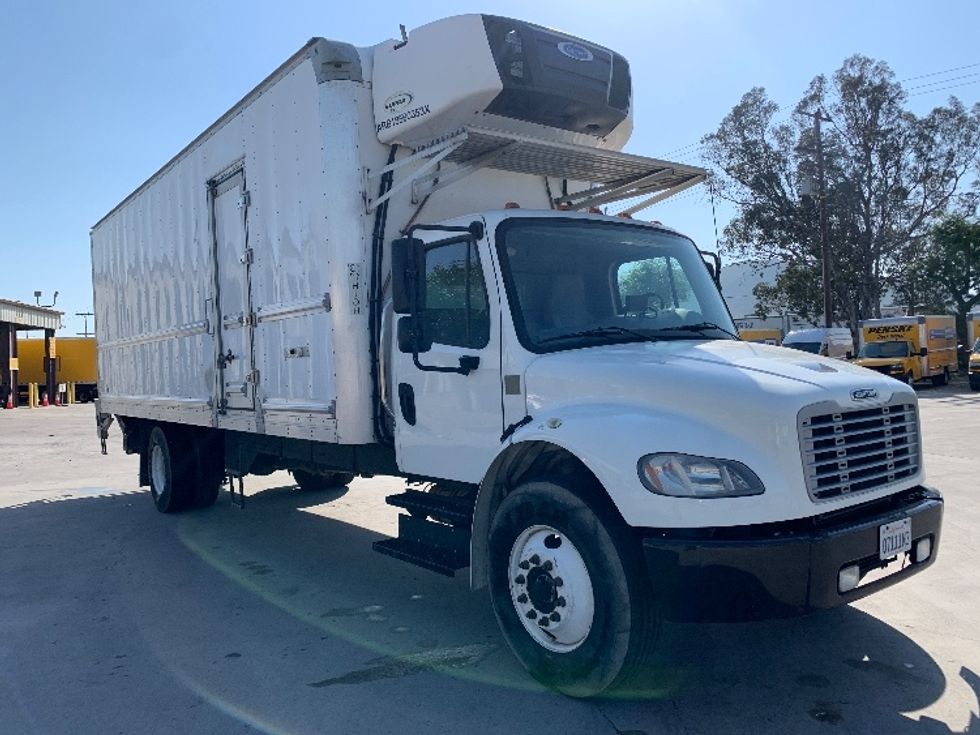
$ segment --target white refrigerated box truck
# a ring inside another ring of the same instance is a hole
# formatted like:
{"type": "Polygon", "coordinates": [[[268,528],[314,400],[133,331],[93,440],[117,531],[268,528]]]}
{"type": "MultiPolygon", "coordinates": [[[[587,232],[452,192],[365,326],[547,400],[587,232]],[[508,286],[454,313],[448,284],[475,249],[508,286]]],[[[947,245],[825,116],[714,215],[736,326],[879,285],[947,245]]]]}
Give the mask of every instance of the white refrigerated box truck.
{"type": "Polygon", "coordinates": [[[702,169],[620,152],[632,127],[632,88],[626,59],[598,44],[519,21],[487,15],[465,15],[431,23],[402,38],[365,49],[316,37],[95,225],[91,236],[99,365],[99,431],[114,415],[122,428],[124,451],[140,455],[139,478],[163,513],[210,506],[225,478],[290,469],[303,489],[370,474],[402,475],[412,487],[388,499],[401,509],[398,538],[375,543],[377,551],[449,575],[468,567],[473,587],[489,586],[497,620],[514,653],[536,678],[571,695],[592,695],[634,677],[654,648],[660,619],[713,620],[788,615],[844,604],[906,578],[933,563],[939,539],[943,500],[924,481],[916,396],[908,386],[834,359],[740,341],[709,266],[692,241],[666,226],[596,213],[604,205],[627,215],[704,180],[702,169]]]}

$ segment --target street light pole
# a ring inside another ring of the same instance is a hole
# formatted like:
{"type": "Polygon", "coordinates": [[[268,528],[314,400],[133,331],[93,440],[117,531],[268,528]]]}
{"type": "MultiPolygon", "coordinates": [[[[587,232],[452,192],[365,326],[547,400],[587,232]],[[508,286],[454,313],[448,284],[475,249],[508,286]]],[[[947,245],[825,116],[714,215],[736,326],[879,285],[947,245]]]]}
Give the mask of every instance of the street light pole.
{"type": "Polygon", "coordinates": [[[831,272],[830,252],[825,193],[825,180],[821,126],[821,121],[830,121],[819,108],[813,113],[814,119],[814,131],[816,139],[816,147],[818,182],[818,203],[822,269],[823,305],[825,327],[832,327],[831,272]]]}

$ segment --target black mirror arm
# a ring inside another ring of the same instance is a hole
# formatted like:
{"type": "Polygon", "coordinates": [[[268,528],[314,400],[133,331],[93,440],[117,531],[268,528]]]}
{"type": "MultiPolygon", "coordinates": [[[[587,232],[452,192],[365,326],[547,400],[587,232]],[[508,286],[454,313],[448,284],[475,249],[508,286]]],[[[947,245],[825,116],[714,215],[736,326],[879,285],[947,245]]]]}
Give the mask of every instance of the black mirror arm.
{"type": "Polygon", "coordinates": [[[471,372],[479,367],[480,358],[477,356],[464,355],[459,357],[459,367],[448,367],[425,365],[421,364],[419,360],[419,353],[413,350],[413,362],[417,369],[426,372],[454,373],[463,375],[467,375],[471,372]]]}

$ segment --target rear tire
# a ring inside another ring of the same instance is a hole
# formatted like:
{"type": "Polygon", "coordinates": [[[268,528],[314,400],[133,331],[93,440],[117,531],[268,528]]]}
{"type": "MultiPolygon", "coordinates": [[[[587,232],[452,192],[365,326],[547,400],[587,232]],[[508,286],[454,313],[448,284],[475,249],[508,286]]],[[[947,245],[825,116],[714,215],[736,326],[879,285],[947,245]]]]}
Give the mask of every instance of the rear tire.
{"type": "Polygon", "coordinates": [[[625,687],[642,671],[653,652],[661,622],[638,546],[632,545],[630,531],[614,513],[593,506],[568,488],[551,482],[535,481],[520,486],[504,499],[492,521],[489,539],[490,588],[495,615],[508,644],[529,673],[542,684],[573,697],[592,697],[609,688],[625,687]]]}
{"type": "Polygon", "coordinates": [[[225,478],[223,442],[215,430],[205,430],[194,435],[193,444],[195,459],[195,476],[193,496],[190,506],[196,509],[202,509],[212,506],[216,501],[225,478]]]}
{"type": "Polygon", "coordinates": [[[338,488],[347,485],[355,479],[354,473],[338,472],[314,473],[301,470],[293,470],[291,472],[298,486],[304,491],[319,491],[338,488]]]}
{"type": "Polygon", "coordinates": [[[188,444],[177,430],[164,431],[161,426],[154,426],[150,433],[147,446],[147,463],[149,472],[151,496],[158,510],[164,513],[178,512],[188,507],[193,499],[195,486],[195,459],[193,447],[188,444]]]}

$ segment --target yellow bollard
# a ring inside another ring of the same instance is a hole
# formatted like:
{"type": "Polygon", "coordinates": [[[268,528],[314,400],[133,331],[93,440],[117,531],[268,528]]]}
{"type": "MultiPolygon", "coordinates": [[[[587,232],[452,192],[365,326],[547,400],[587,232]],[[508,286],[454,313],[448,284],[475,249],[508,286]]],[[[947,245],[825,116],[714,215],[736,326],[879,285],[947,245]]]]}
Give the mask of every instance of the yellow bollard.
{"type": "Polygon", "coordinates": [[[28,383],[28,408],[37,408],[37,383],[28,383]]]}
{"type": "Polygon", "coordinates": [[[67,404],[72,406],[75,402],[75,383],[70,381],[67,385],[67,404]]]}

